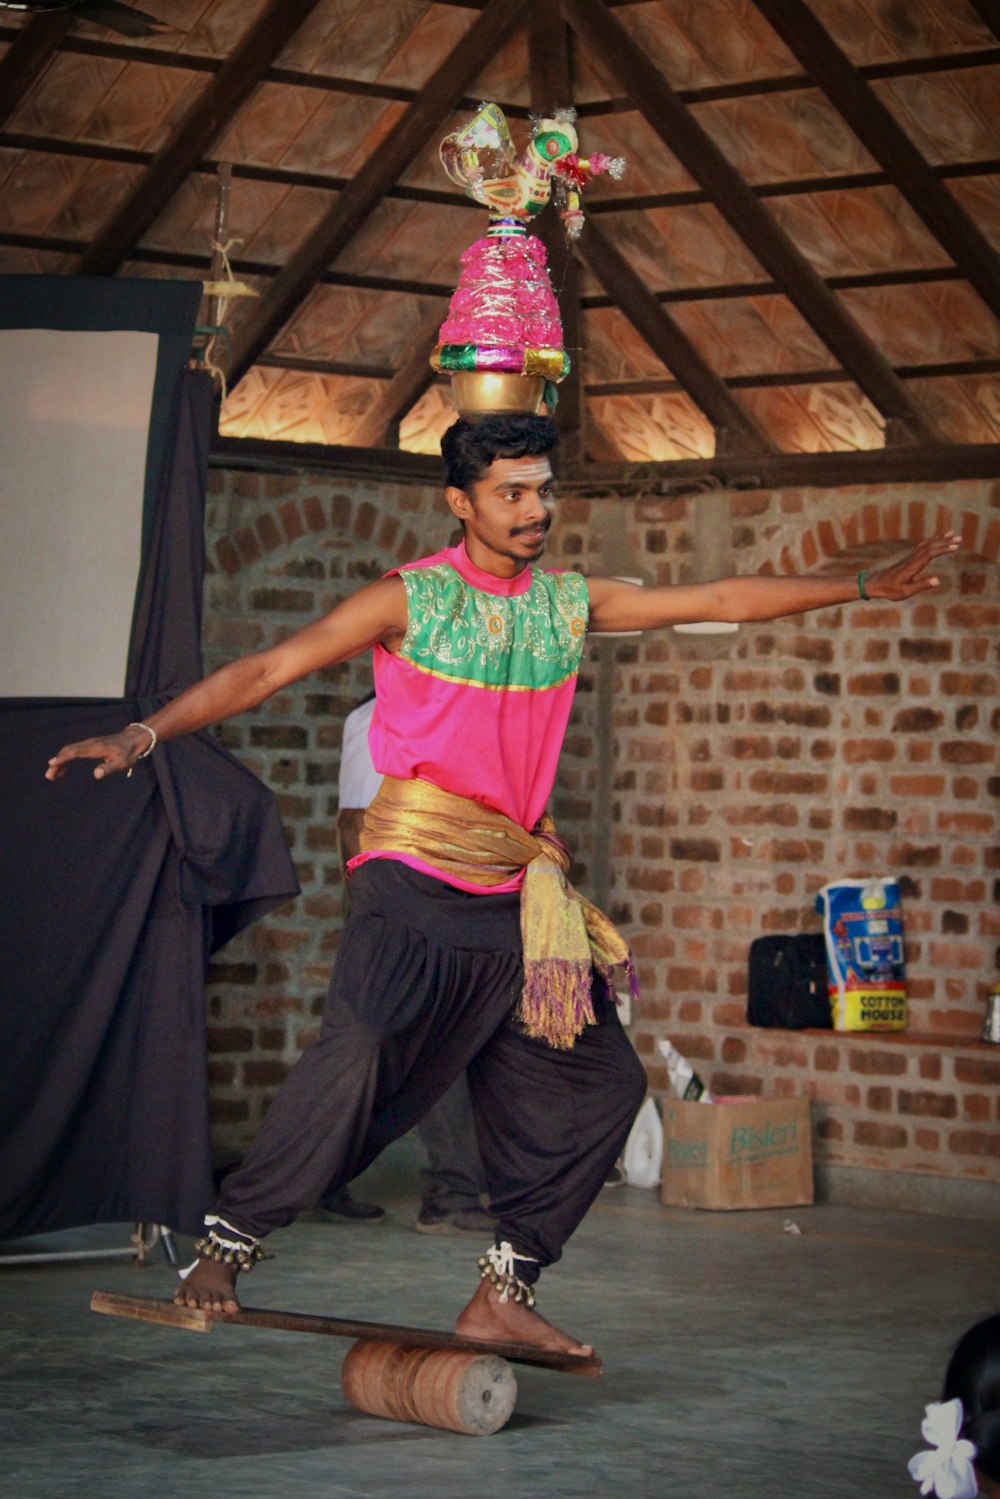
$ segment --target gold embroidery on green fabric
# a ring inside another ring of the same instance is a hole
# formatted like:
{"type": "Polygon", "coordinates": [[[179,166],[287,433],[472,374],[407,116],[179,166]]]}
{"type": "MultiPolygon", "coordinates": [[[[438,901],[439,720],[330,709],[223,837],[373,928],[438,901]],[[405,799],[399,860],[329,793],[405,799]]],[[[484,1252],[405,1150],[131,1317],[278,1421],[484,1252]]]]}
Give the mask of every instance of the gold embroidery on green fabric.
{"type": "Polygon", "coordinates": [[[443,563],[424,568],[402,569],[400,574],[407,591],[408,625],[399,655],[421,670],[466,685],[527,690],[545,690],[561,684],[577,672],[582,654],[588,611],[586,581],[577,573],[532,573],[531,585],[525,593],[511,596],[485,593],[466,583],[450,564],[443,563]]]}

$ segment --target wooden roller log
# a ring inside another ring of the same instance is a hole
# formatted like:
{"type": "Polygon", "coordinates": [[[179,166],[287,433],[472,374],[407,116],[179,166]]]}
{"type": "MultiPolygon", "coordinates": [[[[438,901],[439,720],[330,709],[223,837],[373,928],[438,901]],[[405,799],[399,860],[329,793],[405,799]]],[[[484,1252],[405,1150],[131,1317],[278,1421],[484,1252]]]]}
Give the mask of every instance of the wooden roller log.
{"type": "Polygon", "coordinates": [[[388,1341],[360,1340],[351,1346],[342,1365],[341,1382],[344,1395],[354,1407],[369,1414],[477,1436],[493,1434],[506,1424],[514,1408],[517,1389],[512,1368],[497,1355],[404,1347],[388,1341]]]}

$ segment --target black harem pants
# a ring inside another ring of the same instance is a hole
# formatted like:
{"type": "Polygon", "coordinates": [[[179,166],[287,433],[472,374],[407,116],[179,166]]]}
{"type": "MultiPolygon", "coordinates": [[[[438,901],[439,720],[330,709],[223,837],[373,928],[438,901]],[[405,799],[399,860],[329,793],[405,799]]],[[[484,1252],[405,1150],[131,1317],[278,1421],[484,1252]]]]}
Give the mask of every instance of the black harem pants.
{"type": "Polygon", "coordinates": [[[224,1183],[217,1212],[237,1229],[258,1238],[290,1222],[330,1189],[349,1183],[393,1140],[407,1132],[466,1069],[478,1141],[499,1238],[544,1266],[555,1262],[602,1186],[623,1145],[646,1090],[645,1073],[619,1021],[613,998],[595,972],[594,1003],[598,1024],[587,1027],[569,1052],[527,1036],[513,1016],[522,986],[522,953],[518,894],[468,894],[388,858],[362,864],[351,880],[351,911],[336,958],[319,1038],[306,1049],[276,1096],[245,1161],[224,1183]]]}

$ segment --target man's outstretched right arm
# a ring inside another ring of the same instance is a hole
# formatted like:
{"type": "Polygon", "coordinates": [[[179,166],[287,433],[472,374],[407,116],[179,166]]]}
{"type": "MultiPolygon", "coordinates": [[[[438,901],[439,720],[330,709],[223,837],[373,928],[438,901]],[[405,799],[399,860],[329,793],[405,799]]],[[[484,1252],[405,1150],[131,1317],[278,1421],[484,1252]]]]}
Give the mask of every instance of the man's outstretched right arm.
{"type": "MultiPolygon", "coordinates": [[[[186,690],[145,721],[160,740],[173,739],[253,708],[277,691],[313,671],[356,656],[379,642],[391,649],[404,635],[407,621],[405,587],[397,576],[368,585],[329,613],[273,647],[232,662],[186,690]]],[[[100,761],[93,773],[97,779],[131,768],[151,743],[150,735],[140,725],[129,725],[121,733],[64,746],[48,763],[46,779],[57,780],[71,762],[80,758],[100,761]]]]}

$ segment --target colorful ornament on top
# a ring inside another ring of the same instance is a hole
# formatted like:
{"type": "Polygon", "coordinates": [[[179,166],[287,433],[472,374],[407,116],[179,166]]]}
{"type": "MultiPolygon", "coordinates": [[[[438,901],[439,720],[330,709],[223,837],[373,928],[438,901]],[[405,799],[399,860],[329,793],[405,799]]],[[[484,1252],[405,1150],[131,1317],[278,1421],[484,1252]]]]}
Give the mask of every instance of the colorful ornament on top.
{"type": "Polygon", "coordinates": [[[534,123],[532,138],[519,158],[501,108],[486,103],[471,122],[442,141],[440,155],[447,174],[490,212],[488,231],[461,256],[462,272],[430,363],[436,370],[453,375],[453,390],[459,410],[513,409],[537,410],[546,389],[553,401],[555,385],[569,372],[557,302],[552,290],[543,243],[528,232],[528,224],[555,195],[568,234],[575,238],[582,224],[579,192],[589,177],[608,171],[619,177],[625,162],[600,155],[583,162],[579,157],[574,110],[563,110],[534,123]],[[495,377],[487,382],[465,378],[474,374],[495,377]]]}

